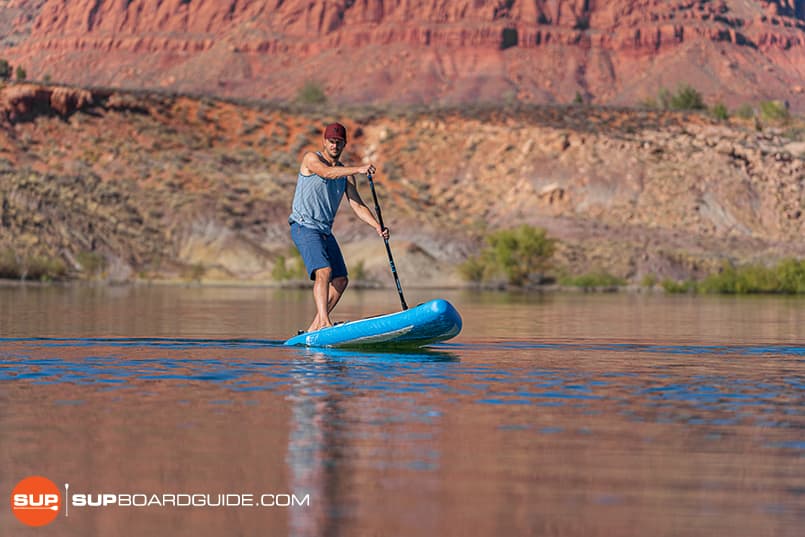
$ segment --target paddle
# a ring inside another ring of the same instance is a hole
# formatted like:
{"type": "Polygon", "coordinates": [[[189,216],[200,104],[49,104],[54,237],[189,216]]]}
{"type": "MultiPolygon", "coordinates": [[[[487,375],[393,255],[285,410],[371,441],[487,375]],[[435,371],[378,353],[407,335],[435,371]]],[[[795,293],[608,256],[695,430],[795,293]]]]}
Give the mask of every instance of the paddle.
{"type": "MultiPolygon", "coordinates": [[[[383,238],[385,245],[390,265],[391,271],[393,275],[403,310],[407,310],[408,307],[404,298],[403,294],[390,247],[388,239],[383,238]]],[[[380,208],[373,181],[372,175],[367,175],[374,201],[376,214],[380,225],[382,229],[385,229],[380,208]]]]}

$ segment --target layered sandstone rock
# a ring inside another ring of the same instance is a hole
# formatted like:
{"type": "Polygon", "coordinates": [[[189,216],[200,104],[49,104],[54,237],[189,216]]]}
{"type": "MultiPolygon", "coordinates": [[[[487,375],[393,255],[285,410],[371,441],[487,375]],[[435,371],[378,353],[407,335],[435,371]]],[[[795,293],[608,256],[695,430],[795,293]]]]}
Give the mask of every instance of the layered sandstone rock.
{"type": "Polygon", "coordinates": [[[29,84],[11,85],[0,93],[0,118],[4,118],[7,122],[11,124],[29,120],[39,115],[57,114],[64,118],[79,110],[85,109],[93,104],[93,92],[84,89],[60,87],[50,88],[29,84]]]}
{"type": "Polygon", "coordinates": [[[15,16],[12,26],[21,29],[2,54],[27,67],[30,76],[87,85],[159,88],[275,100],[291,100],[306,81],[317,81],[334,101],[432,103],[513,100],[529,102],[569,102],[578,94],[597,103],[633,104],[655,94],[659,88],[687,82],[701,89],[711,101],[722,100],[732,106],[763,98],[786,99],[797,111],[805,108],[805,3],[801,0],[678,0],[661,3],[653,0],[464,0],[455,2],[362,0],[358,1],[181,0],[120,2],[109,0],[15,0],[9,3],[15,16]]]}

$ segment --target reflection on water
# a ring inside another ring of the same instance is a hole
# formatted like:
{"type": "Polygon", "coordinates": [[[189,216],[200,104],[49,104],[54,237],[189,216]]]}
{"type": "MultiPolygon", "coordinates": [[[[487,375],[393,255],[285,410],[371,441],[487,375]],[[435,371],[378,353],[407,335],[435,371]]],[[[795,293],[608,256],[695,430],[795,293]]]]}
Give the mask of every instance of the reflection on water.
{"type": "MultiPolygon", "coordinates": [[[[218,337],[198,337],[182,329],[165,338],[157,329],[109,338],[110,331],[69,336],[64,326],[52,323],[45,338],[19,323],[0,342],[0,493],[8,495],[16,480],[37,473],[88,491],[282,491],[312,498],[309,506],[280,509],[112,509],[76,512],[41,531],[57,535],[671,535],[798,535],[805,523],[804,348],[798,310],[786,301],[751,302],[751,312],[717,312],[718,306],[734,310],[735,303],[707,302],[705,319],[775,319],[774,327],[737,325],[717,329],[744,333],[721,341],[713,337],[707,320],[692,337],[663,324],[680,312],[658,315],[656,341],[647,337],[652,320],[646,316],[631,334],[624,320],[633,317],[634,297],[543,300],[532,306],[517,298],[496,304],[486,297],[457,304],[465,319],[465,332],[455,341],[417,354],[283,348],[280,331],[269,331],[270,339],[260,338],[252,319],[257,307],[245,296],[243,323],[218,337]],[[581,316],[591,322],[588,337],[544,335],[557,322],[581,316]],[[508,338],[498,329],[504,316],[519,329],[508,338]],[[613,337],[595,337],[610,318],[613,337]]],[[[358,299],[344,307],[349,316],[371,314],[378,305],[358,299]]],[[[7,511],[0,513],[0,527],[23,528],[7,511]]],[[[662,312],[669,302],[642,303],[643,312],[662,312]]],[[[298,316],[281,322],[290,327],[307,317],[302,305],[298,316]]],[[[239,300],[232,298],[220,310],[231,316],[239,300]]],[[[212,318],[213,300],[198,315],[212,318]]],[[[269,325],[288,315],[283,305],[269,325]]],[[[169,308],[149,324],[158,327],[169,308]]]]}

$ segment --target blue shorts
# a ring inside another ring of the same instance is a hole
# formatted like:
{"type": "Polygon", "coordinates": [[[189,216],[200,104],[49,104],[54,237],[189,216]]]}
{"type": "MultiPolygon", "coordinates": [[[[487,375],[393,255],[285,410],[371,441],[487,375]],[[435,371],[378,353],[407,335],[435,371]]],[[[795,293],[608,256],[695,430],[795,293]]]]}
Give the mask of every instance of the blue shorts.
{"type": "Polygon", "coordinates": [[[348,273],[340,248],[334,236],[301,225],[293,221],[290,228],[292,239],[300,253],[311,280],[315,280],[315,269],[330,267],[332,271],[331,278],[346,277],[348,273]]]}

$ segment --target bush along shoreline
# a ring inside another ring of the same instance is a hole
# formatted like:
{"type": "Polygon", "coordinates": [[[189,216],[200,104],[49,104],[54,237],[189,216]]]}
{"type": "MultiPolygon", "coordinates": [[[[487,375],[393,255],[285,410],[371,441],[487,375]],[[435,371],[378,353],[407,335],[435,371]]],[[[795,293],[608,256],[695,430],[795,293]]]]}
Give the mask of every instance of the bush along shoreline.
{"type": "Polygon", "coordinates": [[[738,266],[725,262],[718,273],[709,275],[701,281],[690,280],[678,282],[671,280],[664,280],[661,285],[666,292],[673,293],[730,294],[734,295],[755,294],[775,294],[798,295],[805,294],[805,259],[788,258],[773,266],[767,266],[760,264],[753,264],[738,266]]]}
{"type": "MultiPolygon", "coordinates": [[[[569,274],[556,267],[553,258],[559,240],[547,236],[546,230],[526,225],[511,229],[505,229],[489,233],[483,238],[486,246],[475,256],[469,258],[458,267],[459,273],[466,282],[481,288],[544,288],[558,284],[559,288],[575,288],[587,291],[600,291],[611,292],[632,286],[623,278],[599,271],[582,274],[569,274]],[[558,276],[551,274],[552,270],[559,272],[558,276]]],[[[690,293],[713,294],[805,294],[805,259],[788,258],[772,266],[753,264],[737,266],[726,261],[717,273],[711,274],[700,280],[690,280],[678,281],[670,279],[660,280],[654,275],[644,275],[640,287],[648,289],[660,288],[669,294],[690,293]]]]}

